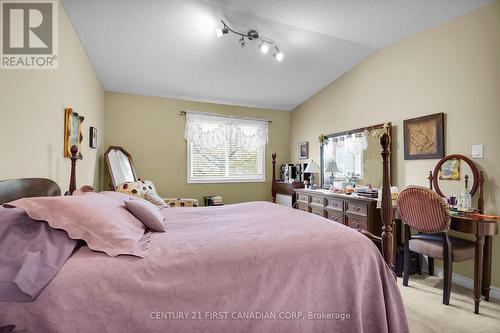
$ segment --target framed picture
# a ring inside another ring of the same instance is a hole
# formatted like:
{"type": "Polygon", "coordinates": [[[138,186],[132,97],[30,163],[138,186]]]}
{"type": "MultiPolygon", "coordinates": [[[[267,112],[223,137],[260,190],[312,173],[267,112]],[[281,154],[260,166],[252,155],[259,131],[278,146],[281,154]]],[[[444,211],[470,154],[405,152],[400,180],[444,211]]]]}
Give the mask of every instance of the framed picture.
{"type": "Polygon", "coordinates": [[[444,112],[412,119],[404,120],[403,124],[404,130],[404,156],[405,160],[424,159],[436,159],[444,157],[444,112]]]}
{"type": "Polygon", "coordinates": [[[460,159],[456,158],[452,158],[450,159],[445,161],[441,166],[439,174],[439,179],[442,180],[460,180],[460,159]]]}
{"type": "Polygon", "coordinates": [[[90,127],[89,132],[89,147],[95,149],[97,148],[97,129],[94,127],[90,127]]]}
{"type": "Polygon", "coordinates": [[[79,115],[70,108],[65,108],[65,122],[64,145],[64,157],[71,157],[70,148],[75,144],[78,148],[78,158],[82,160],[81,147],[81,143],[83,139],[82,130],[82,125],[84,117],[79,115]]]}
{"type": "Polygon", "coordinates": [[[301,142],[300,144],[299,142],[298,154],[298,158],[301,159],[307,159],[308,157],[308,142],[301,142]]]}

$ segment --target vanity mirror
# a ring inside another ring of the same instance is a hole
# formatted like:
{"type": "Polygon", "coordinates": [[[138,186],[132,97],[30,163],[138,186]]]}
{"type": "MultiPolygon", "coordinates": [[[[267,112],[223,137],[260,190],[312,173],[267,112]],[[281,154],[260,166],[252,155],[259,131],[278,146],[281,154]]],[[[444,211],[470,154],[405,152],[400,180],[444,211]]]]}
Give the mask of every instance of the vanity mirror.
{"type": "MultiPolygon", "coordinates": [[[[479,195],[477,199],[477,210],[482,211],[484,206],[483,193],[483,189],[484,177],[483,172],[479,172],[474,162],[467,157],[459,154],[455,154],[446,156],[438,162],[433,172],[430,172],[429,177],[430,184],[441,197],[454,198],[459,201],[459,197],[464,193],[469,193],[471,198],[479,190],[479,195]]],[[[474,202],[468,202],[466,208],[475,208],[474,202]]],[[[456,206],[459,202],[450,202],[451,206],[456,206]]]]}
{"type": "Polygon", "coordinates": [[[380,148],[379,140],[383,133],[387,133],[391,136],[391,122],[388,123],[375,125],[327,135],[320,148],[320,164],[321,186],[326,189],[330,188],[332,184],[336,187],[341,188],[346,184],[353,183],[363,186],[371,185],[375,188],[380,188],[382,184],[382,174],[380,148]]]}

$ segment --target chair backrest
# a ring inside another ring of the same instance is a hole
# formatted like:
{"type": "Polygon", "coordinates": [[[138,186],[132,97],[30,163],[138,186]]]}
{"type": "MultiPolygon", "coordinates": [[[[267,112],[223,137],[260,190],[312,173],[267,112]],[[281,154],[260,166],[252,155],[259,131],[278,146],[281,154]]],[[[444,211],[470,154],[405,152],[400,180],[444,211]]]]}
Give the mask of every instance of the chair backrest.
{"type": "Polygon", "coordinates": [[[433,191],[427,188],[419,186],[408,186],[398,195],[397,204],[398,213],[402,221],[419,232],[435,233],[447,231],[449,229],[451,219],[447,205],[439,195],[433,191]]]}

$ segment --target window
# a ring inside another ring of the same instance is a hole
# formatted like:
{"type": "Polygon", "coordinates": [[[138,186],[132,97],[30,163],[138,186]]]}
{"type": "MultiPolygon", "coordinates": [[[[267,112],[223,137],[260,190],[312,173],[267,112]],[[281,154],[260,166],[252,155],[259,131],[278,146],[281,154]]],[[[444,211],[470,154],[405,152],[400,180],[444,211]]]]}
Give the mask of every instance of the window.
{"type": "Polygon", "coordinates": [[[338,149],[335,155],[336,162],[340,172],[336,179],[341,179],[345,180],[348,173],[358,174],[360,179],[364,178],[363,177],[363,170],[362,166],[363,156],[363,151],[353,152],[338,149]]]}
{"type": "Polygon", "coordinates": [[[267,121],[240,119],[211,115],[188,113],[186,125],[187,155],[187,183],[246,182],[265,182],[265,143],[267,143],[267,121]]]}

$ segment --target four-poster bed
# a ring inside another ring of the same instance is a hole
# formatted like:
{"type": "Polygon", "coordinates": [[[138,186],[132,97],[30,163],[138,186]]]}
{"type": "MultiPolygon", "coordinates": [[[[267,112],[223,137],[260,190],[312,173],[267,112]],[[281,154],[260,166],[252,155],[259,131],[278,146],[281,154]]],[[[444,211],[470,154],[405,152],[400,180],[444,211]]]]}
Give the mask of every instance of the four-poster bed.
{"type": "MultiPolygon", "coordinates": [[[[371,241],[352,229],[333,224],[318,216],[268,202],[249,202],[218,207],[178,208],[158,208],[165,219],[166,232],[148,233],[148,253],[141,258],[128,255],[113,257],[84,245],[72,254],[58,273],[32,302],[0,302],[1,325],[15,324],[16,328],[31,331],[66,331],[77,328],[83,331],[96,331],[105,326],[110,331],[123,331],[125,321],[127,330],[137,331],[232,332],[236,331],[261,332],[349,331],[408,332],[408,327],[402,299],[392,273],[371,241]],[[184,320],[169,320],[165,316],[172,313],[186,313],[184,320]],[[296,320],[284,317],[293,309],[296,320]],[[332,320],[316,320],[325,314],[332,320]],[[213,313],[226,316],[212,318],[213,313]]],[[[8,200],[23,197],[23,193],[2,186],[0,181],[0,197],[8,200]]],[[[24,196],[57,196],[58,189],[46,190],[55,186],[49,181],[47,188],[39,188],[38,193],[26,192],[24,196]]],[[[72,169],[69,194],[76,194],[76,164],[72,162],[72,169]]],[[[388,222],[380,242],[390,244],[391,228],[388,222]]],[[[79,197],[86,198],[86,193],[59,198],[79,205],[79,197]]],[[[123,200],[115,191],[88,194],[92,197],[104,195],[123,200]]],[[[390,247],[384,247],[386,262],[391,263],[390,247]]],[[[84,219],[79,219],[75,224],[87,223],[84,219]]],[[[385,158],[389,157],[387,148],[385,158]]]]}
{"type": "MultiPolygon", "coordinates": [[[[391,195],[391,183],[390,160],[391,150],[390,152],[391,136],[387,133],[383,133],[380,139],[382,162],[382,188],[381,207],[382,231],[381,236],[377,236],[363,229],[359,228],[358,231],[372,240],[381,244],[382,253],[385,261],[390,268],[394,271],[394,257],[393,214],[393,207],[391,195]]],[[[276,172],[275,168],[276,160],[276,154],[272,153],[272,202],[276,203],[276,172]]]]}

